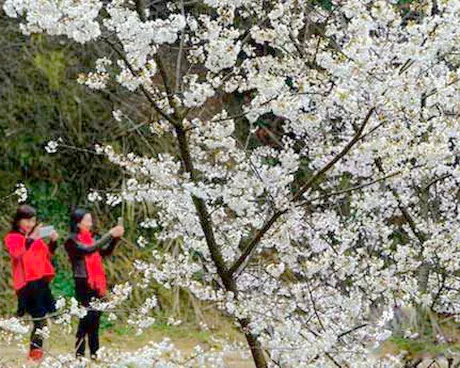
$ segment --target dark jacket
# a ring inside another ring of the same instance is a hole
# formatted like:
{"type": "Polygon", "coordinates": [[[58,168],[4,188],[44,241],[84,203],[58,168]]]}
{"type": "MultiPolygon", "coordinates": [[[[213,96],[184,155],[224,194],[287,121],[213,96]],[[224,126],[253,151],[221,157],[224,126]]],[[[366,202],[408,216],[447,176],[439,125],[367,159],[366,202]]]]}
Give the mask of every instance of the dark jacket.
{"type": "Polygon", "coordinates": [[[120,238],[114,238],[108,233],[107,233],[95,242],[93,245],[89,246],[76,240],[76,234],[72,234],[65,242],[65,248],[71,261],[74,278],[87,278],[86,264],[84,259],[85,255],[95,252],[99,252],[104,257],[109,256],[113,251],[120,238]]]}

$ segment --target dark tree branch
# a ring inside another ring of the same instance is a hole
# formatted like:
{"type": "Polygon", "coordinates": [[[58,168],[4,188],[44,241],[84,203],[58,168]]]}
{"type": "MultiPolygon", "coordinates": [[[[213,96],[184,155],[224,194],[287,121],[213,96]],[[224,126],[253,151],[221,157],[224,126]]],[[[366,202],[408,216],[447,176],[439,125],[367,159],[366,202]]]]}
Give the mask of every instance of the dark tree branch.
{"type": "MultiPolygon", "coordinates": [[[[309,189],[328,171],[342,158],[348,153],[359,140],[376,107],[372,107],[368,112],[364,119],[363,123],[361,125],[350,142],[328,163],[314,175],[311,178],[293,197],[291,201],[293,202],[297,200],[309,189]]],[[[229,273],[236,277],[244,268],[250,259],[261,239],[271,228],[276,221],[289,210],[284,210],[280,210],[276,212],[268,219],[264,225],[247,244],[245,247],[239,247],[244,249],[243,252],[230,268],[229,273]]]]}
{"type": "Polygon", "coordinates": [[[298,206],[303,206],[308,205],[316,201],[326,199],[340,195],[353,192],[354,191],[361,189],[386,180],[393,177],[397,176],[401,174],[401,170],[393,173],[371,181],[363,184],[352,187],[338,191],[334,192],[305,201],[297,205],[298,206]]]}
{"type": "MultiPolygon", "coordinates": [[[[159,108],[154,99],[150,94],[145,88],[142,84],[139,88],[147,99],[153,108],[165,119],[174,126],[178,125],[174,119],[173,119],[160,108],[159,108]]],[[[105,38],[106,43],[108,43],[116,53],[123,61],[134,76],[138,77],[138,73],[130,63],[122,51],[118,48],[116,44],[107,38],[105,38]]]]}
{"type": "Polygon", "coordinates": [[[348,154],[348,153],[360,139],[362,134],[370,119],[375,110],[375,107],[372,107],[368,112],[363,122],[359,128],[350,142],[328,163],[311,178],[294,196],[292,200],[294,201],[297,200],[308,190],[327,172],[341,159],[348,154]]]}

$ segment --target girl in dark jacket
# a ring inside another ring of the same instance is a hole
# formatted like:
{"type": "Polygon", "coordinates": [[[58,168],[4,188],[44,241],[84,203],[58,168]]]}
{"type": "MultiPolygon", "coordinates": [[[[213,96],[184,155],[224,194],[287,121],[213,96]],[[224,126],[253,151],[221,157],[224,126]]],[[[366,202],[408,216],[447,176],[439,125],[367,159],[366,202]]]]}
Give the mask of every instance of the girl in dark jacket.
{"type": "MultiPolygon", "coordinates": [[[[91,231],[93,224],[92,216],[90,212],[82,209],[75,209],[71,216],[71,233],[65,244],[65,248],[69,256],[72,266],[75,283],[76,298],[84,307],[88,308],[92,299],[96,299],[103,298],[107,291],[106,277],[103,265],[102,258],[112,253],[116,244],[124,233],[124,227],[121,225],[114,226],[111,230],[96,242],[91,231]]],[[[88,337],[88,341],[91,359],[96,359],[99,346],[99,328],[101,312],[89,309],[85,317],[80,319],[76,336],[76,358],[85,356],[86,335],[88,337]]]]}
{"type": "Polygon", "coordinates": [[[46,243],[39,237],[41,225],[37,226],[36,211],[32,206],[22,205],[18,209],[12,223],[12,229],[5,237],[4,242],[11,258],[13,285],[18,298],[18,315],[22,316],[27,312],[33,319],[33,327],[31,338],[29,356],[30,360],[40,360],[43,356],[43,337],[36,331],[46,327],[46,314],[55,312],[55,301],[48,286],[55,274],[51,259],[55,251],[58,234],[54,231],[49,235],[50,243],[46,243]]]}

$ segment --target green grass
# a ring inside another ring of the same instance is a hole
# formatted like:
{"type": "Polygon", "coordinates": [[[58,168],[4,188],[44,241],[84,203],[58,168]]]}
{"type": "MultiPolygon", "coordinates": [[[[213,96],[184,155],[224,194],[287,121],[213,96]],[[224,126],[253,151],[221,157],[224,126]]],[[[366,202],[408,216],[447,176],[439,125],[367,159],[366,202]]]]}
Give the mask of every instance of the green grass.
{"type": "Polygon", "coordinates": [[[452,316],[444,315],[428,310],[419,308],[417,309],[408,309],[406,316],[393,331],[393,335],[380,346],[378,353],[380,355],[398,355],[404,352],[406,362],[428,359],[435,359],[441,356],[448,358],[460,354],[460,325],[456,322],[452,316]],[[418,335],[410,339],[403,331],[409,331],[418,335]]]}
{"type": "MultiPolygon", "coordinates": [[[[205,330],[199,327],[197,323],[191,322],[184,322],[176,327],[161,320],[161,316],[159,316],[159,320],[144,332],[143,335],[150,336],[161,336],[171,338],[172,340],[187,341],[210,345],[215,345],[214,338],[227,338],[233,340],[242,340],[243,336],[234,326],[231,322],[223,317],[216,317],[215,315],[211,318],[217,318],[218,323],[211,328],[205,330]]],[[[104,329],[109,334],[113,334],[121,337],[126,336],[133,336],[136,332],[135,328],[121,321],[109,322],[111,325],[104,329]]]]}
{"type": "Polygon", "coordinates": [[[460,352],[460,344],[456,343],[453,344],[449,343],[436,343],[430,340],[413,339],[405,338],[401,336],[395,336],[391,338],[386,342],[394,346],[397,352],[407,351],[411,356],[415,357],[423,355],[424,356],[431,356],[436,357],[442,354],[444,354],[448,351],[453,352],[460,352]]]}

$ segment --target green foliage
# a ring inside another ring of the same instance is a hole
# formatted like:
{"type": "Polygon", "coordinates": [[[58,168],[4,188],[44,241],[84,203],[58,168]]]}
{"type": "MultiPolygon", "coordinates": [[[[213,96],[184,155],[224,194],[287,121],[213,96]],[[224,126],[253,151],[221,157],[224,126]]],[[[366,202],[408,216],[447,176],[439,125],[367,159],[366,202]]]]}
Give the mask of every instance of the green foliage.
{"type": "Polygon", "coordinates": [[[39,70],[47,77],[50,88],[55,91],[59,91],[61,84],[63,81],[63,75],[65,71],[66,65],[66,61],[65,56],[63,51],[59,50],[51,50],[45,53],[37,53],[34,57],[34,63],[38,70],[39,70]]]}
{"type": "Polygon", "coordinates": [[[327,10],[332,10],[333,5],[331,0],[312,0],[313,4],[318,4],[322,7],[327,10]]]}
{"type": "Polygon", "coordinates": [[[74,289],[74,282],[70,270],[65,265],[65,264],[58,260],[54,264],[57,270],[56,275],[52,282],[51,287],[53,295],[57,298],[62,296],[67,298],[75,296],[74,289]]]}
{"type": "Polygon", "coordinates": [[[45,224],[52,224],[61,232],[66,232],[68,229],[67,223],[68,224],[70,212],[66,200],[71,194],[72,187],[69,184],[63,183],[59,186],[49,182],[36,181],[32,182],[29,182],[29,203],[39,210],[38,219],[45,224]]]}
{"type": "Polygon", "coordinates": [[[101,331],[114,329],[115,325],[116,326],[119,328],[122,328],[126,325],[124,324],[120,326],[116,325],[114,321],[110,321],[108,317],[107,313],[102,313],[100,321],[100,329],[103,330],[101,331]]]}

